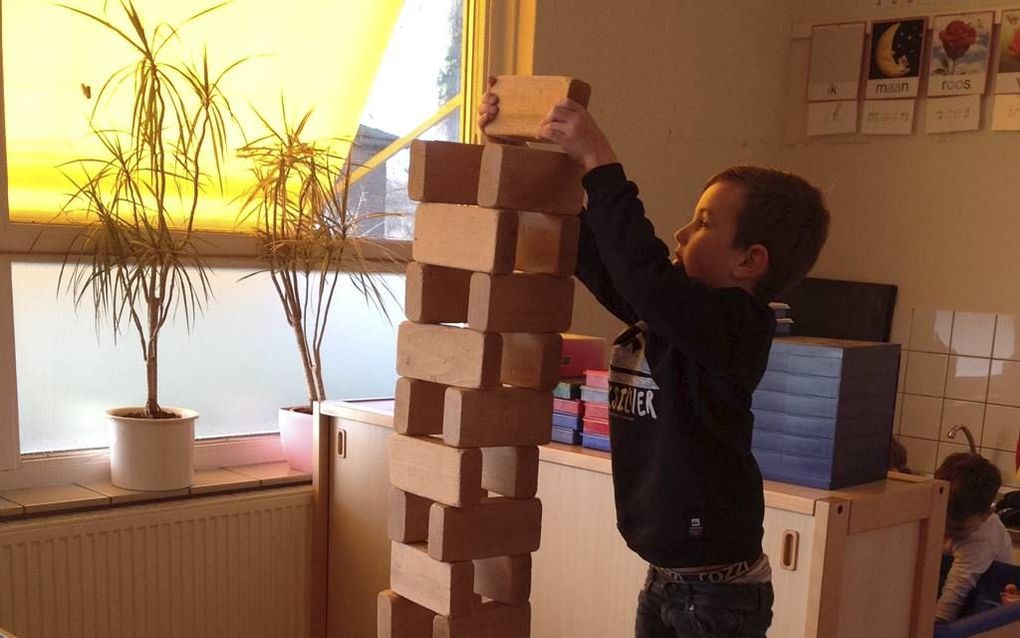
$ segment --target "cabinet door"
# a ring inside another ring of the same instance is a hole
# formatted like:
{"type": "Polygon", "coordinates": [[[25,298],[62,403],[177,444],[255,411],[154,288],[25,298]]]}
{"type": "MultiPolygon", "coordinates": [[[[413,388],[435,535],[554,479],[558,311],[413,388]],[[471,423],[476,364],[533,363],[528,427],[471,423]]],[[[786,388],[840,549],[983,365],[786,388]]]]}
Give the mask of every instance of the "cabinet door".
{"type": "Polygon", "coordinates": [[[773,609],[773,622],[768,633],[769,637],[783,638],[805,636],[807,615],[805,608],[808,599],[814,524],[814,516],[768,507],[765,511],[763,549],[769,557],[775,594],[773,609]]]}
{"type": "Polygon", "coordinates": [[[376,638],[376,602],[378,593],[389,587],[390,545],[386,530],[388,495],[390,488],[388,473],[388,443],[392,429],[344,419],[331,418],[331,483],[328,558],[329,571],[328,582],[327,635],[331,638],[376,638]]]}

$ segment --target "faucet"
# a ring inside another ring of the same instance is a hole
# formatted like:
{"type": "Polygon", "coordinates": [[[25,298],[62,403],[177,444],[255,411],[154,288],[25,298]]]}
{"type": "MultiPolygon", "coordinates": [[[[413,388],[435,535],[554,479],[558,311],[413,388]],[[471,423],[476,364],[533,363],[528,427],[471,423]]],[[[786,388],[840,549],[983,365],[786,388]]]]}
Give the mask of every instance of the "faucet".
{"type": "Polygon", "coordinates": [[[969,429],[964,425],[956,425],[949,430],[946,435],[948,439],[954,439],[958,431],[962,431],[967,439],[971,454],[977,454],[977,450],[974,438],[969,429]]]}

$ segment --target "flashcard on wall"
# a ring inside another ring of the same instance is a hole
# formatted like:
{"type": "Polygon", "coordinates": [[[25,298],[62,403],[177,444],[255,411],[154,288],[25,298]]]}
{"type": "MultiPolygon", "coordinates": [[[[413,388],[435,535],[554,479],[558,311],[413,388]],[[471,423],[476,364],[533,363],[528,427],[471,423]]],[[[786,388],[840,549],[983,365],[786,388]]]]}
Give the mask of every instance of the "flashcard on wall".
{"type": "Polygon", "coordinates": [[[925,44],[927,18],[905,19],[907,20],[877,21],[872,23],[872,36],[870,48],[868,80],[866,91],[866,99],[886,99],[916,97],[919,92],[921,62],[925,44]]]}
{"type": "Polygon", "coordinates": [[[812,26],[807,95],[808,101],[849,100],[858,98],[866,26],[864,22],[821,25],[812,26]]]}
{"type": "Polygon", "coordinates": [[[855,133],[857,129],[858,109],[858,103],[855,99],[850,101],[826,102],[812,102],[808,104],[808,113],[807,136],[820,136],[855,133]]]}
{"type": "Polygon", "coordinates": [[[930,134],[972,131],[977,130],[980,126],[981,95],[965,95],[931,99],[926,101],[926,117],[925,124],[926,132],[930,134]]]}
{"type": "Polygon", "coordinates": [[[1000,94],[1011,93],[1020,93],[1020,9],[1003,11],[1000,36],[995,92],[1000,94]]]}
{"type": "Polygon", "coordinates": [[[932,36],[927,95],[937,96],[983,94],[986,86],[990,54],[991,35],[994,19],[994,11],[935,16],[932,23],[932,36]]]}
{"type": "Polygon", "coordinates": [[[1020,131],[1020,94],[1002,94],[996,96],[992,116],[991,129],[997,131],[1020,131]]]}
{"type": "Polygon", "coordinates": [[[912,134],[916,100],[910,99],[904,100],[868,100],[864,101],[861,129],[861,133],[873,135],[907,135],[912,134]]]}

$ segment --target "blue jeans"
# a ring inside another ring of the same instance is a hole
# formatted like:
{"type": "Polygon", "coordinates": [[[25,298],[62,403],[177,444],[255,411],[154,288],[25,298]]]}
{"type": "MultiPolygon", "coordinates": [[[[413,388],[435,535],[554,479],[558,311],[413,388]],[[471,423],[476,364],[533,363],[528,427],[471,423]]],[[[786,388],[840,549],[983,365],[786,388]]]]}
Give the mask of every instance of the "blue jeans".
{"type": "Polygon", "coordinates": [[[646,584],[639,596],[635,633],[637,638],[712,638],[721,637],[744,638],[764,638],[772,620],[773,590],[771,583],[739,584],[687,583],[672,581],[650,568],[646,584]]]}

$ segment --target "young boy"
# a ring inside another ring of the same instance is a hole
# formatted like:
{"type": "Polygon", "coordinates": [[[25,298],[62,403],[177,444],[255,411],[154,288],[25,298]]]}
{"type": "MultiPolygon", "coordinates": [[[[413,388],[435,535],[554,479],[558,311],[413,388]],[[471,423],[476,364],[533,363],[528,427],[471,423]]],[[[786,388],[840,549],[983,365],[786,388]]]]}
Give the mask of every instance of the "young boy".
{"type": "MultiPolygon", "coordinates": [[[[565,99],[543,121],[542,136],[557,143],[586,169],[583,183],[587,192],[576,275],[608,310],[631,326],[614,341],[610,377],[610,415],[613,474],[618,528],[630,548],[650,563],[646,584],[639,596],[636,627],[637,637],[764,636],[772,618],[771,570],[761,547],[764,507],[761,474],[751,453],[751,396],[765,369],[776,320],[766,302],[808,273],[827,235],[828,215],[818,190],[795,176],[755,167],[733,167],[710,179],[689,222],[675,232],[676,248],[672,252],[656,237],[632,182],[628,181],[609,143],[585,108],[565,99]]],[[[498,114],[498,97],[487,92],[478,111],[480,128],[498,114]]]]}
{"type": "Polygon", "coordinates": [[[950,485],[946,524],[946,543],[953,560],[937,603],[936,622],[950,622],[958,617],[968,595],[974,588],[979,577],[987,570],[993,561],[1011,562],[1012,543],[1008,533],[992,506],[1001,485],[1001,474],[993,464],[979,455],[968,453],[956,453],[948,456],[935,472],[935,478],[948,481],[950,485]]]}

